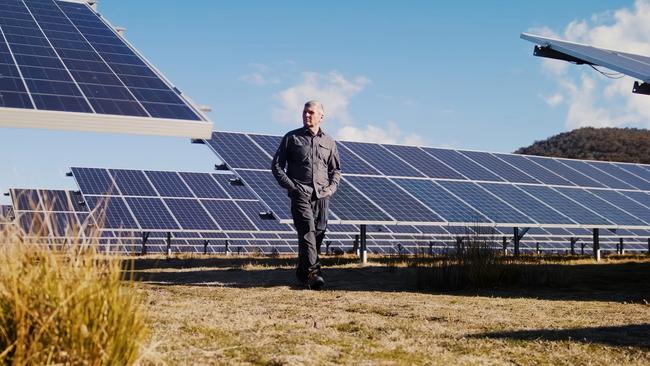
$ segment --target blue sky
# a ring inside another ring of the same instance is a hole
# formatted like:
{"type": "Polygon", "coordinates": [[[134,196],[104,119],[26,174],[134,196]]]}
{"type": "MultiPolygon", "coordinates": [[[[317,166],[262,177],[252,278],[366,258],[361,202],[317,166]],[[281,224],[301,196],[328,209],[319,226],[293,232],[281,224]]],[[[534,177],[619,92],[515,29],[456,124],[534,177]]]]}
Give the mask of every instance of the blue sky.
{"type": "MultiPolygon", "coordinates": [[[[305,99],[323,99],[327,113],[324,129],[339,138],[343,138],[508,152],[566,130],[585,125],[647,127],[650,120],[647,100],[629,96],[633,80],[609,81],[585,68],[544,61],[532,56],[533,45],[518,38],[521,32],[530,31],[637,53],[650,54],[650,28],[648,1],[483,1],[431,2],[336,1],[312,5],[297,1],[214,1],[105,0],[100,2],[98,11],[114,25],[127,28],[126,38],[194,102],[210,105],[215,129],[280,134],[300,124],[299,112],[305,99]]],[[[0,129],[0,190],[12,188],[76,188],[73,180],[64,176],[71,166],[200,171],[210,171],[217,160],[206,146],[190,144],[189,139],[26,129],[0,129]]],[[[10,203],[8,197],[1,197],[0,203],[10,203]]]]}

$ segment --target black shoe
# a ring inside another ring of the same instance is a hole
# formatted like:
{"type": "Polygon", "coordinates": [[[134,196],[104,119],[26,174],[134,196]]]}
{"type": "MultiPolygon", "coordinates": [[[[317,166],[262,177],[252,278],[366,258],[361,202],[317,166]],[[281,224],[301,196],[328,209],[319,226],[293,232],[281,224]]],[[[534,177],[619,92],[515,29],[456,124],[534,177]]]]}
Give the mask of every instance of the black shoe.
{"type": "Polygon", "coordinates": [[[311,273],[310,272],[307,282],[307,286],[309,289],[316,290],[320,290],[325,284],[325,282],[322,276],[316,271],[315,271],[311,273]]]}

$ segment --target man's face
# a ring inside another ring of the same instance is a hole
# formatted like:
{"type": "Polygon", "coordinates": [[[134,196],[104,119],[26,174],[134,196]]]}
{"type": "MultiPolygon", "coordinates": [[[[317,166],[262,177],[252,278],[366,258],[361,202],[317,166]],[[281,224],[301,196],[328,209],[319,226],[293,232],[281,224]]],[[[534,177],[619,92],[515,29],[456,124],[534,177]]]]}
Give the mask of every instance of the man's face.
{"type": "Polygon", "coordinates": [[[318,129],[323,119],[324,115],[320,107],[316,106],[306,106],[303,111],[302,118],[303,116],[303,123],[304,127],[314,130],[318,129]]]}

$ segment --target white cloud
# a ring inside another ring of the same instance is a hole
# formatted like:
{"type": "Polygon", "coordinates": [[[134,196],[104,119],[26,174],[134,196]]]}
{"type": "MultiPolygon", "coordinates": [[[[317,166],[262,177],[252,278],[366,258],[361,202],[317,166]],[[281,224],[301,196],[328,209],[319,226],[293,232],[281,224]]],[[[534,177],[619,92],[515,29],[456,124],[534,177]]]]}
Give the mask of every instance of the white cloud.
{"type": "Polygon", "coordinates": [[[336,71],[332,71],[327,74],[321,74],[313,72],[304,72],[302,82],[298,85],[293,86],[276,94],[275,98],[279,101],[279,106],[273,109],[273,116],[276,121],[288,124],[294,124],[300,120],[303,106],[306,101],[316,99],[323,103],[327,120],[346,125],[352,123],[348,108],[351,98],[358,94],[369,84],[370,80],[363,76],[359,76],[349,79],[336,71]]]}
{"type": "Polygon", "coordinates": [[[547,97],[543,98],[548,105],[552,107],[555,107],[561,104],[564,100],[564,96],[560,93],[556,93],[552,95],[547,97]]]}
{"type": "Polygon", "coordinates": [[[272,72],[272,68],[264,64],[258,63],[252,63],[248,65],[254,72],[240,76],[238,79],[246,83],[257,86],[263,86],[271,84],[277,84],[281,82],[279,77],[270,75],[272,72]]]}
{"type": "Polygon", "coordinates": [[[345,126],[339,129],[336,133],[336,138],[342,140],[393,144],[398,143],[410,145],[424,145],[425,142],[421,135],[412,134],[408,134],[401,130],[395,122],[390,121],[384,126],[369,124],[362,128],[351,126],[345,126]]]}
{"type": "MultiPolygon", "coordinates": [[[[601,127],[608,126],[623,126],[650,127],[650,104],[647,96],[637,95],[631,92],[634,79],[629,77],[613,80],[598,74],[586,66],[579,67],[562,61],[544,60],[541,67],[557,82],[558,91],[544,100],[551,106],[563,104],[567,105],[566,128],[589,126],[601,127]]],[[[637,0],[632,8],[623,8],[593,15],[587,20],[574,20],[567,25],[560,37],[548,28],[539,28],[530,31],[538,34],[620,51],[650,56],[650,0],[637,0]]]]}

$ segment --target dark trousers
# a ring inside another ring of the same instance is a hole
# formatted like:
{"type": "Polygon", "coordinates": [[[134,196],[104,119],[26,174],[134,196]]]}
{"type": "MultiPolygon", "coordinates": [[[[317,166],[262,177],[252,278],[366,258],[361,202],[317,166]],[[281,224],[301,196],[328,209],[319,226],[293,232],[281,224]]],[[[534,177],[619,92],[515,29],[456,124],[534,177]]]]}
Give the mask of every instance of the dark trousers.
{"type": "Polygon", "coordinates": [[[300,192],[291,196],[291,209],[293,221],[298,234],[298,242],[299,246],[298,257],[298,263],[296,275],[300,281],[306,281],[309,273],[312,271],[316,271],[320,272],[319,254],[320,250],[327,226],[329,197],[318,199],[314,194],[310,195],[300,192]]]}

